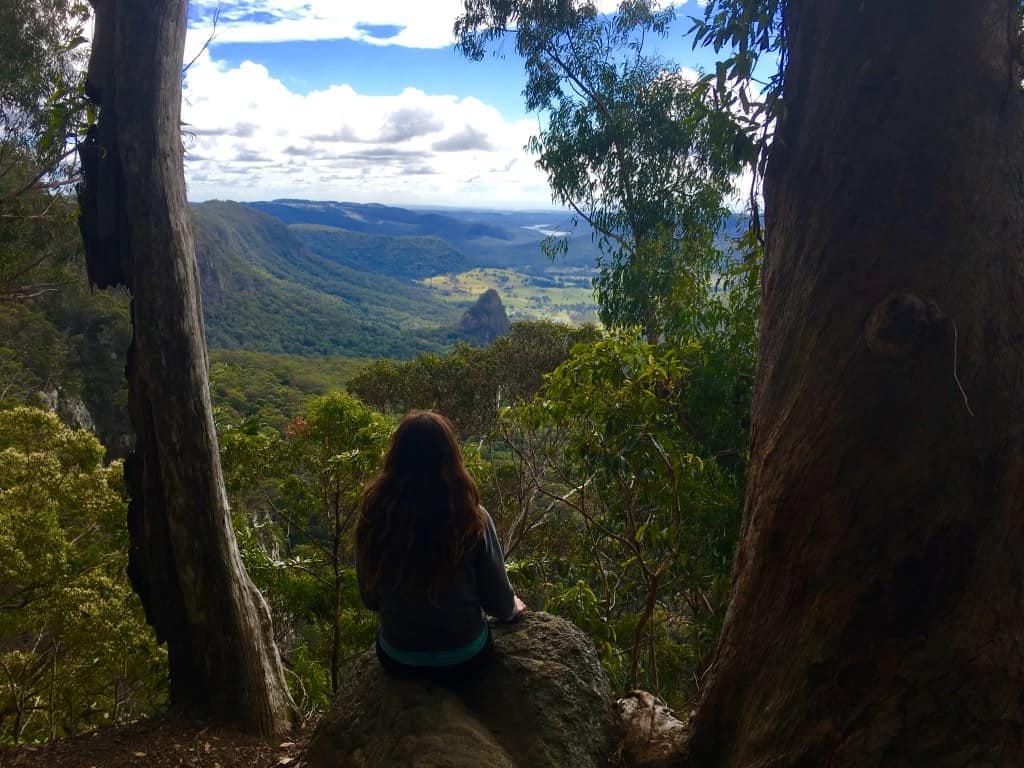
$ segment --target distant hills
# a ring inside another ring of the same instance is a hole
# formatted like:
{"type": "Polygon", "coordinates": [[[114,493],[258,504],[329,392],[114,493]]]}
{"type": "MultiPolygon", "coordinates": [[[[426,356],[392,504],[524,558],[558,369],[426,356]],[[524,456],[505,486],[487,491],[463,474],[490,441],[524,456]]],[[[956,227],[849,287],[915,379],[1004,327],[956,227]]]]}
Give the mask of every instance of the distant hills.
{"type": "Polygon", "coordinates": [[[384,236],[344,230],[336,227],[313,224],[295,224],[290,227],[293,234],[315,254],[351,269],[400,278],[417,280],[441,274],[464,272],[476,266],[467,256],[439,237],[433,236],[384,236]]]}
{"type": "Polygon", "coordinates": [[[377,204],[293,200],[285,199],[266,202],[254,202],[247,205],[277,218],[289,225],[319,225],[367,235],[393,237],[438,238],[462,254],[476,266],[509,267],[528,272],[542,270],[550,263],[538,246],[548,232],[563,232],[571,236],[571,247],[562,264],[592,266],[598,253],[588,227],[582,226],[570,233],[570,215],[564,212],[544,211],[484,211],[469,209],[431,209],[415,210],[377,204]]]}
{"type": "Polygon", "coordinates": [[[440,301],[424,288],[388,275],[354,269],[339,259],[326,258],[309,247],[283,222],[252,207],[230,202],[208,202],[192,207],[208,342],[211,347],[306,355],[342,354],[365,357],[408,357],[424,351],[438,351],[454,342],[461,309],[440,301]]]}
{"type": "MultiPolygon", "coordinates": [[[[460,328],[460,319],[468,306],[442,300],[436,292],[416,281],[439,275],[463,273],[479,267],[501,267],[540,274],[549,265],[538,244],[548,232],[563,232],[569,217],[559,213],[413,210],[383,205],[287,200],[243,204],[216,200],[191,206],[209,346],[221,349],[241,349],[282,354],[406,358],[425,351],[439,351],[470,334],[460,328]]],[[[590,241],[576,234],[580,245],[567,263],[593,264],[595,252],[590,241]]]]}
{"type": "MultiPolygon", "coordinates": [[[[383,205],[284,199],[246,204],[212,201],[192,206],[208,342],[212,348],[239,349],[280,354],[407,358],[424,351],[441,351],[461,338],[476,338],[460,326],[460,318],[480,293],[463,298],[453,289],[438,288],[442,275],[498,275],[479,289],[496,288],[510,296],[512,279],[524,281],[523,293],[537,306],[554,306],[562,295],[557,289],[573,287],[574,312],[587,314],[586,288],[598,251],[588,227],[571,228],[569,214],[551,211],[487,211],[468,209],[409,209],[383,205]],[[554,268],[540,249],[541,240],[551,232],[570,237],[568,253],[554,268]]],[[[726,231],[736,229],[737,221],[729,221],[726,231]]]]}

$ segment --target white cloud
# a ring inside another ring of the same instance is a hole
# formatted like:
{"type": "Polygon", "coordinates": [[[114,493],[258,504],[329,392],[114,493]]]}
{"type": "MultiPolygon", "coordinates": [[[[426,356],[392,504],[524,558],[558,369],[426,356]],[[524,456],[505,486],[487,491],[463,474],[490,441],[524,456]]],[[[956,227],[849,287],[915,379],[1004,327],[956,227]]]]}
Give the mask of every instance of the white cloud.
{"type": "MultiPolygon", "coordinates": [[[[214,13],[221,7],[216,36],[217,42],[270,42],[351,39],[381,45],[394,45],[417,48],[439,48],[453,44],[453,25],[464,9],[463,0],[378,0],[374,2],[349,0],[192,0],[193,13],[200,19],[190,24],[190,42],[197,41],[195,51],[210,34],[214,13]]],[[[594,0],[601,13],[613,12],[622,0],[594,0]]],[[[673,4],[682,5],[686,0],[673,4]]]]}
{"type": "Polygon", "coordinates": [[[550,198],[544,177],[522,148],[538,125],[531,119],[507,121],[498,110],[475,98],[428,94],[411,87],[394,96],[367,96],[344,84],[305,94],[292,92],[263,66],[249,61],[233,68],[212,59],[206,51],[187,72],[183,118],[186,123],[186,172],[191,200],[218,198],[245,200],[285,197],[418,204],[546,206],[550,198]]]}

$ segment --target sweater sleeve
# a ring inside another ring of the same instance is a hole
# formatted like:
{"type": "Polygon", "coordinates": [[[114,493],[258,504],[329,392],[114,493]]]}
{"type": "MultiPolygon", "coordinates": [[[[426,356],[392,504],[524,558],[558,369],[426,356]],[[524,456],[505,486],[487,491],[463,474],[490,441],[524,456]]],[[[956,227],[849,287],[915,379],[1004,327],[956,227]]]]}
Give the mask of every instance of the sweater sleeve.
{"type": "Polygon", "coordinates": [[[516,613],[514,594],[505,569],[504,558],[493,520],[487,511],[481,507],[485,517],[485,529],[477,566],[477,580],[481,604],[486,613],[502,621],[509,621],[515,617],[516,613]]]}

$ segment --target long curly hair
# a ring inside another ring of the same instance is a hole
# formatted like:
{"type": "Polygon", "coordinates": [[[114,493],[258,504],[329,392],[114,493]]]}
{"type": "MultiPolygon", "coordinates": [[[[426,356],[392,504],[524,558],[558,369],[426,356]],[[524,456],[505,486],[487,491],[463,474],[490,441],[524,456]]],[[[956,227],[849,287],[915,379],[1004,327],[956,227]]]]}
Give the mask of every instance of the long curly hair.
{"type": "Polygon", "coordinates": [[[423,593],[429,601],[436,604],[440,589],[450,582],[464,556],[483,536],[485,524],[477,485],[466,469],[452,426],[443,415],[428,411],[412,411],[401,422],[392,437],[381,473],[366,485],[361,498],[355,532],[356,553],[365,588],[372,593],[381,586],[406,594],[423,593]]]}

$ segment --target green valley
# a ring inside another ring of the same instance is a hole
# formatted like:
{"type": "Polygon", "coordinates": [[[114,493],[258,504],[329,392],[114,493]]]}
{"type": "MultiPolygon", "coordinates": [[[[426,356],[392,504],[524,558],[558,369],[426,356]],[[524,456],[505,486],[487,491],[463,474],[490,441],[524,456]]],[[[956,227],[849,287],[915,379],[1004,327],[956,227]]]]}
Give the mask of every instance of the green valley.
{"type": "Polygon", "coordinates": [[[572,324],[597,322],[597,308],[590,285],[591,271],[580,267],[550,268],[543,274],[538,275],[494,267],[475,269],[460,273],[440,275],[423,279],[423,284],[434,290],[439,297],[448,302],[465,303],[490,288],[497,290],[511,319],[546,319],[572,324]]]}
{"type": "Polygon", "coordinates": [[[192,208],[208,340],[211,347],[306,355],[343,354],[362,357],[405,357],[424,351],[438,351],[453,342],[460,310],[436,299],[420,287],[389,276],[359,271],[311,251],[281,221],[248,206],[227,202],[208,202],[192,208]]]}

